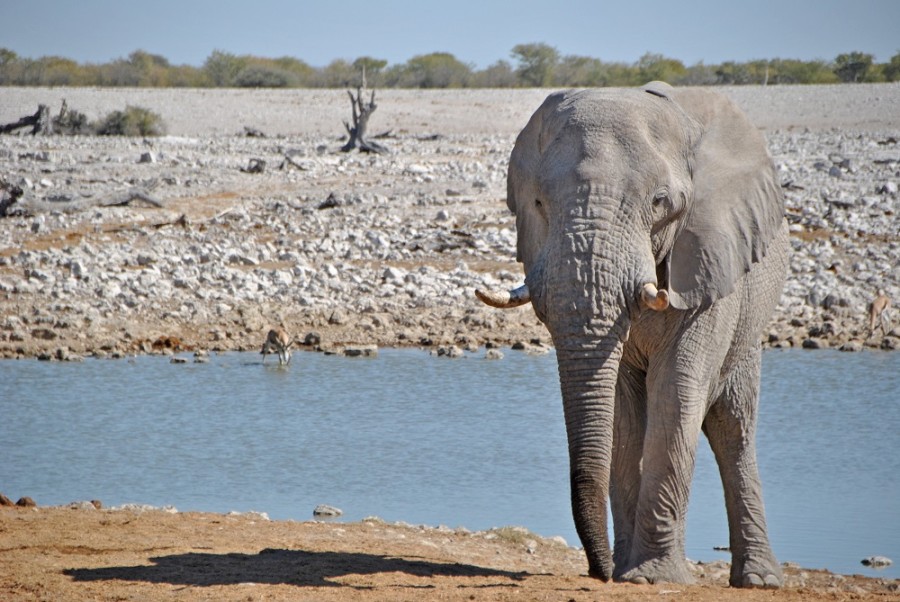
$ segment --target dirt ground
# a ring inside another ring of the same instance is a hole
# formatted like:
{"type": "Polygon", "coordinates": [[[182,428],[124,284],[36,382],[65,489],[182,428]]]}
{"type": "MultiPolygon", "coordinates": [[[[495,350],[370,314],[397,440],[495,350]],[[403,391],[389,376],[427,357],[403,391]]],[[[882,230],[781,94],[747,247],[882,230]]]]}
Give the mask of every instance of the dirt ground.
{"type": "Polygon", "coordinates": [[[565,601],[612,600],[631,601],[668,599],[701,601],[900,600],[900,585],[897,581],[838,575],[786,565],[786,587],[780,590],[740,590],[727,587],[728,566],[723,562],[695,565],[697,584],[689,586],[668,584],[642,585],[603,583],[586,576],[586,563],[580,551],[512,527],[477,533],[440,527],[390,525],[375,519],[356,523],[272,521],[256,513],[236,515],[167,512],[163,510],[91,510],[60,508],[0,508],[0,601],[107,600],[111,601],[202,600],[269,601],[292,600],[340,601],[413,600],[540,600],[565,601]]]}

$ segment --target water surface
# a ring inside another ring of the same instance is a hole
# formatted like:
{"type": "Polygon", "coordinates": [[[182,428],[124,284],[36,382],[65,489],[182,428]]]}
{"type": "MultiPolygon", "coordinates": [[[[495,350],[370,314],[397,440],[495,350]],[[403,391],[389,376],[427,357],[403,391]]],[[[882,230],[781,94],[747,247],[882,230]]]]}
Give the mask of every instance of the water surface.
{"type": "MultiPolygon", "coordinates": [[[[435,358],[422,351],[386,349],[376,359],[354,359],[295,352],[293,365],[282,369],[271,359],[263,366],[257,353],[214,355],[207,364],[173,364],[161,357],[58,363],[0,360],[0,490],[12,499],[28,494],[43,506],[95,498],[110,506],[131,502],[206,511],[265,511],[274,519],[308,520],[317,503],[339,506],[348,521],[375,514],[386,520],[481,529],[517,523],[545,536],[561,535],[577,546],[569,502],[566,442],[554,355],[532,356],[506,349],[503,361],[483,361],[483,351],[459,360],[435,358]]],[[[770,531],[778,559],[839,572],[899,577],[898,564],[877,573],[860,565],[861,558],[878,554],[900,561],[900,455],[897,448],[900,429],[900,354],[793,351],[765,352],[758,448],[770,531]]],[[[687,556],[700,561],[729,557],[712,548],[729,544],[721,484],[707,444],[702,440],[691,496],[687,535],[687,556]]]]}

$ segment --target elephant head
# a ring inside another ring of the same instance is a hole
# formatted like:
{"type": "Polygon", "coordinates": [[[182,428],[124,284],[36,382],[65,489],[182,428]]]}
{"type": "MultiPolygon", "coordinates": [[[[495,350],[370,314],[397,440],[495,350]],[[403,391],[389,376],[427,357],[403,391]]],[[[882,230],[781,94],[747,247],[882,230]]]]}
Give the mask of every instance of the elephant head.
{"type": "Polygon", "coordinates": [[[762,137],[730,100],[702,89],[677,89],[655,81],[640,89],[566,91],[550,95],[519,134],[509,161],[507,204],[517,217],[517,259],[524,264],[525,285],[511,292],[475,292],[482,301],[501,308],[531,302],[539,319],[546,324],[556,347],[568,438],[573,511],[576,526],[588,556],[591,574],[606,580],[613,575],[606,523],[616,386],[623,350],[633,323],[642,312],[701,311],[730,294],[755,262],[761,261],[783,221],[783,202],[762,137]]]}

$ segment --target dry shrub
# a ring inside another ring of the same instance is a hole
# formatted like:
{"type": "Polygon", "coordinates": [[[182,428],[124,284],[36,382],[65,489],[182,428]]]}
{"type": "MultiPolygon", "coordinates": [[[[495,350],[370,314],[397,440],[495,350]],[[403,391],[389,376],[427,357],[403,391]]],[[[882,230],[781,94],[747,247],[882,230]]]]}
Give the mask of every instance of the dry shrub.
{"type": "Polygon", "coordinates": [[[95,126],[95,131],[98,135],[113,136],[157,136],[165,134],[165,128],[161,116],[145,108],[134,106],[126,106],[125,111],[114,111],[99,121],[95,126]]]}

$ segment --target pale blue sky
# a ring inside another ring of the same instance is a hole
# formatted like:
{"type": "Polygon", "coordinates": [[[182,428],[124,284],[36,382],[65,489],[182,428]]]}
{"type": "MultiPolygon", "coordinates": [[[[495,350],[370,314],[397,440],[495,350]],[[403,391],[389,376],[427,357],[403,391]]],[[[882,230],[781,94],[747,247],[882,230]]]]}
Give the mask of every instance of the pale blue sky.
{"type": "Polygon", "coordinates": [[[614,2],[599,0],[316,0],[0,0],[0,45],[31,59],[54,54],[84,62],[102,63],[125,57],[137,48],[166,57],[171,63],[200,66],[213,50],[268,57],[293,56],[319,68],[334,60],[372,56],[398,65],[421,53],[448,52],[479,70],[501,59],[508,60],[515,44],[541,42],[555,47],[563,55],[579,55],[631,64],[648,52],[659,53],[689,65],[770,58],[831,60],[843,52],[860,51],[875,55],[876,62],[885,62],[900,50],[900,0],[619,0],[614,2]]]}

